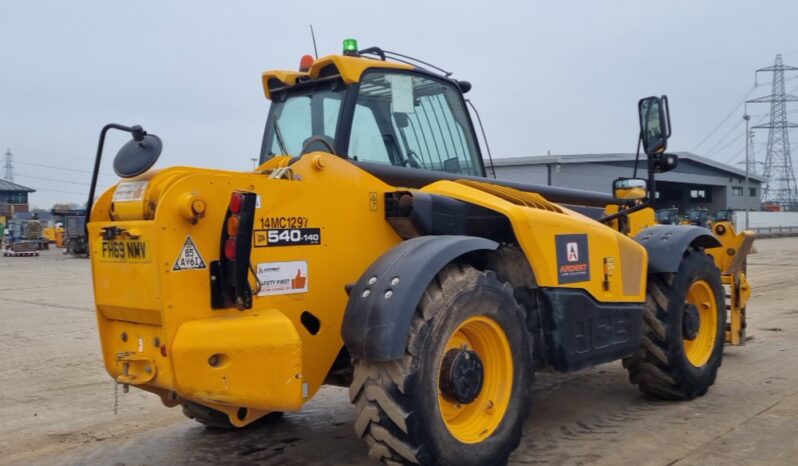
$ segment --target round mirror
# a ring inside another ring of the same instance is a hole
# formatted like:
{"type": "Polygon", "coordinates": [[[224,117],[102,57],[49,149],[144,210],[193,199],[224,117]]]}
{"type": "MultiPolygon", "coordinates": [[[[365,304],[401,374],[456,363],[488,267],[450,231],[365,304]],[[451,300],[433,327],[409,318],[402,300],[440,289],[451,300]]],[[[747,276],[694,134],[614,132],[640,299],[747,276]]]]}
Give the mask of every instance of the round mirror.
{"type": "Polygon", "coordinates": [[[114,160],[113,165],[114,170],[117,175],[123,178],[128,178],[137,176],[145,172],[155,164],[161,154],[162,146],[162,141],[155,135],[146,133],[140,141],[133,139],[127,142],[118,152],[114,160]]]}

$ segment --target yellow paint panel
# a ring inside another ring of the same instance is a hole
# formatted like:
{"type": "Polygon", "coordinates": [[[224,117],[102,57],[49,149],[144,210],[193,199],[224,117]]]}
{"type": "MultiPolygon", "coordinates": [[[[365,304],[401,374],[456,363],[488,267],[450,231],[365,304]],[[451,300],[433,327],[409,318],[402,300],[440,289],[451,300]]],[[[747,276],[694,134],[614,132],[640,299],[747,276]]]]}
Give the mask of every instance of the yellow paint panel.
{"type": "Polygon", "coordinates": [[[220,317],[186,322],[178,330],[173,347],[174,368],[178,391],[185,397],[195,401],[237,405],[246,399],[247,407],[258,409],[291,411],[299,409],[303,403],[302,342],[292,321],[275,308],[231,317],[220,317]]]}
{"type": "Polygon", "coordinates": [[[511,222],[517,239],[529,261],[539,286],[584,289],[597,300],[603,302],[643,302],[645,289],[643,284],[646,274],[646,253],[644,248],[632,240],[604,225],[567,208],[558,206],[563,213],[519,205],[503,198],[453,181],[439,181],[422,188],[422,191],[456,198],[503,213],[511,222]],[[556,241],[558,235],[587,234],[589,255],[590,280],[572,283],[559,283],[556,241]],[[639,289],[638,294],[623,294],[624,275],[617,273],[611,276],[609,289],[604,287],[603,263],[605,257],[620,257],[619,241],[626,241],[624,259],[641,265],[625,277],[627,289],[639,289]]]}

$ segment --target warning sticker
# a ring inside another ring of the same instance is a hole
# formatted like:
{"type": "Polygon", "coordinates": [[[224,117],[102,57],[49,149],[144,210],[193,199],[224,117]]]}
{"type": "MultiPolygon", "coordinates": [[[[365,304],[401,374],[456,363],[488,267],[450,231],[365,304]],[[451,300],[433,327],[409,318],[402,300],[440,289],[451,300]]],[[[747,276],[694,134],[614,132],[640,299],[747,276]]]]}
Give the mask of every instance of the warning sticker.
{"type": "Polygon", "coordinates": [[[122,182],[117,185],[112,200],[113,202],[128,201],[138,201],[142,200],[147,187],[148,181],[132,181],[128,182],[122,182]]]}
{"type": "Polygon", "coordinates": [[[271,295],[278,295],[300,293],[304,293],[308,291],[308,269],[306,261],[290,261],[286,262],[271,262],[258,264],[257,269],[257,276],[260,283],[260,296],[271,295]]]}
{"type": "Polygon", "coordinates": [[[205,269],[206,265],[190,235],[186,239],[178,257],[172,269],[174,271],[179,271],[199,269],[205,269]]]}
{"type": "Polygon", "coordinates": [[[557,256],[558,278],[558,284],[581,282],[590,280],[588,238],[586,234],[574,234],[570,235],[559,235],[555,236],[557,256]]]}

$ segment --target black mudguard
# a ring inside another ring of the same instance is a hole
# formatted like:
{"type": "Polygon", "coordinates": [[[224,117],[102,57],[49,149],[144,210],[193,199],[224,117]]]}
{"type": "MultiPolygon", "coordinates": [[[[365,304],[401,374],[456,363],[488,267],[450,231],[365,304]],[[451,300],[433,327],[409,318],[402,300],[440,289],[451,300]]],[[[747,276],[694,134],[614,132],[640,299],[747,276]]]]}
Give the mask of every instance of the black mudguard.
{"type": "Polygon", "coordinates": [[[437,236],[421,236],[404,241],[385,253],[372,264],[352,287],[342,326],[342,337],[351,357],[363,360],[378,361],[389,361],[403,357],[412,318],[427,286],[448,263],[467,253],[482,250],[497,250],[498,243],[484,238],[458,235],[441,235],[437,236]]]}
{"type": "Polygon", "coordinates": [[[648,250],[649,273],[674,273],[678,271],[684,253],[690,246],[708,249],[721,246],[719,241],[710,230],[702,227],[690,225],[658,225],[644,229],[634,239],[648,250]]]}

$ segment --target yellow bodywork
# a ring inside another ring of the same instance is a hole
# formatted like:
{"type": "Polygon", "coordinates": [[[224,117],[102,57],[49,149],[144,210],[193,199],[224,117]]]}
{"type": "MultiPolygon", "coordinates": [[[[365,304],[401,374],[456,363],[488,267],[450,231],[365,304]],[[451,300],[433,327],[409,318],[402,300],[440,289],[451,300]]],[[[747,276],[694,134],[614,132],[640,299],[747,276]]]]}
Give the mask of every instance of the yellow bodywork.
{"type": "MultiPolygon", "coordinates": [[[[176,167],[152,172],[127,182],[147,182],[138,199],[113,202],[114,187],[103,194],[94,207],[89,229],[98,320],[106,369],[118,381],[158,393],[169,406],[184,398],[230,413],[232,423],[242,425],[269,411],[296,411],[318,391],[343,345],[340,330],[348,297],[344,287],[355,282],[366,268],[382,254],[402,240],[384,218],[384,193],[401,189],[386,184],[342,158],[322,153],[311,153],[285,168],[288,157],[275,157],[251,173],[246,173],[176,167]],[[267,223],[294,222],[321,229],[321,245],[252,248],[252,265],[304,261],[307,265],[307,292],[281,295],[255,296],[252,310],[211,309],[208,269],[173,270],[189,237],[206,265],[220,258],[220,235],[231,192],[237,190],[257,193],[260,199],[255,218],[255,230],[267,223]],[[314,335],[301,323],[301,314],[308,311],[321,321],[320,330],[314,335]],[[113,227],[123,230],[114,248],[102,239],[103,229],[113,227]],[[139,253],[120,258],[117,250],[133,247],[139,253]],[[239,407],[249,408],[245,417],[235,417],[239,407]]],[[[420,191],[453,197],[506,214],[532,267],[538,285],[585,288],[598,302],[643,302],[645,293],[646,254],[643,247],[624,235],[533,194],[471,181],[439,181],[424,187],[420,191]],[[558,285],[555,234],[587,233],[590,246],[591,281],[558,285]]]]}
{"type": "Polygon", "coordinates": [[[706,250],[713,258],[721,273],[722,282],[727,289],[729,297],[727,306],[729,311],[728,326],[726,333],[726,341],[733,345],[741,345],[745,343],[746,316],[745,311],[747,302],[751,295],[751,289],[746,274],[746,258],[751,251],[755,237],[755,233],[751,231],[736,232],[732,223],[727,221],[712,223],[710,227],[715,236],[721,243],[721,247],[706,250]]]}
{"type": "MultiPolygon", "coordinates": [[[[648,207],[631,213],[626,216],[628,224],[628,231],[627,233],[631,238],[636,236],[645,229],[653,226],[657,224],[655,216],[655,212],[653,208],[648,207]]],[[[619,205],[611,204],[606,206],[603,214],[608,216],[616,213],[619,211],[619,205]]],[[[609,226],[618,231],[618,220],[613,220],[608,223],[609,226]]]]}
{"type": "MultiPolygon", "coordinates": [[[[413,189],[389,185],[349,161],[327,153],[313,152],[293,160],[286,156],[273,157],[250,173],[182,167],[153,170],[109,189],[95,202],[88,227],[98,324],[106,369],[116,381],[158,394],[168,407],[187,400],[225,412],[235,426],[245,425],[270,411],[298,411],[321,388],[343,348],[341,327],[348,300],[347,286],[355,283],[373,262],[403,240],[385,219],[385,194],[413,189]],[[222,232],[231,194],[237,191],[257,194],[249,282],[254,291],[252,309],[211,308],[212,264],[220,259],[222,232]],[[296,227],[320,229],[320,243],[268,247],[267,229],[296,227]],[[257,277],[258,271],[296,267],[290,293],[276,293],[257,277]],[[302,320],[309,315],[319,324],[317,328],[302,320]],[[114,198],[118,187],[125,184],[124,194],[114,198]]],[[[506,216],[516,240],[530,266],[536,286],[582,289],[600,303],[644,303],[648,260],[645,248],[630,238],[655,223],[653,209],[643,209],[628,215],[628,231],[620,233],[616,222],[604,225],[534,193],[474,180],[440,180],[419,188],[421,192],[462,200],[506,216]],[[560,283],[566,264],[558,264],[557,238],[563,235],[586,235],[588,280],[560,283]]],[[[308,79],[323,79],[332,71],[346,83],[357,82],[366,69],[374,67],[412,69],[409,65],[353,57],[331,56],[317,59],[307,72],[270,71],[263,74],[264,93],[308,79]]],[[[482,434],[467,427],[472,417],[449,411],[446,424],[468,442],[482,434]]],[[[749,292],[743,273],[729,272],[739,285],[734,295],[743,306],[749,292]]],[[[734,270],[735,261],[722,256],[714,256],[721,269],[734,270]]],[[[730,230],[728,243],[742,252],[735,235],[730,230]]],[[[606,214],[617,213],[617,206],[608,206],[606,214]]],[[[732,342],[735,318],[732,312],[732,342]]]]}
{"type": "Polygon", "coordinates": [[[64,246],[64,229],[60,227],[48,227],[42,229],[42,237],[49,242],[55,244],[56,247],[63,248],[64,246]]]}
{"type": "Polygon", "coordinates": [[[317,59],[307,72],[300,72],[280,70],[272,70],[262,73],[262,83],[266,98],[271,99],[271,88],[295,85],[300,78],[319,79],[328,67],[335,67],[335,74],[339,74],[345,84],[359,83],[362,73],[366,70],[372,68],[382,68],[412,70],[412,66],[402,63],[381,61],[338,55],[331,55],[317,59]]]}

